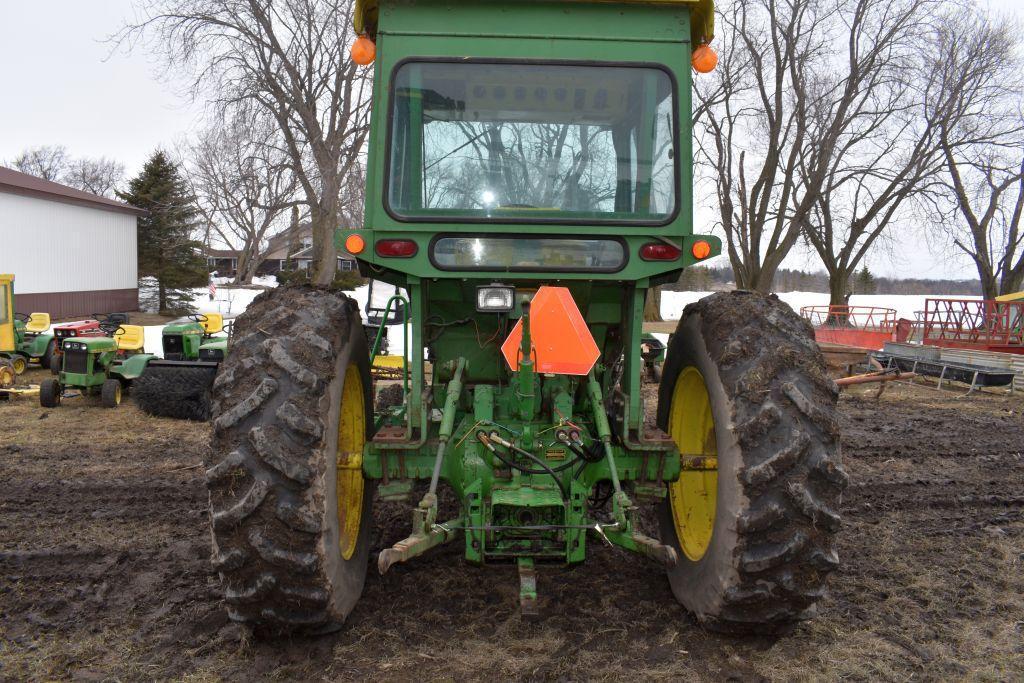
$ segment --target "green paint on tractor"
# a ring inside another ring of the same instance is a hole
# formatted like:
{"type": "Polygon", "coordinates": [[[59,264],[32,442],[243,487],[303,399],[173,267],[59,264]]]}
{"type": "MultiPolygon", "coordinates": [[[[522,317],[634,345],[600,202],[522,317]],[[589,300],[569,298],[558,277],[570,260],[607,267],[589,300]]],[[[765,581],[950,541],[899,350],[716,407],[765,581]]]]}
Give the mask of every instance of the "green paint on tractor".
{"type": "MultiPolygon", "coordinates": [[[[644,298],[650,285],[677,280],[680,269],[695,262],[691,245],[705,240],[717,255],[721,245],[715,236],[692,234],[690,3],[639,4],[539,2],[502,4],[501,36],[495,36],[496,5],[486,2],[441,3],[428,0],[411,4],[381,2],[376,32],[377,60],[364,229],[337,232],[339,249],[356,233],[369,245],[359,256],[366,274],[406,290],[413,336],[409,396],[420,397],[427,383],[422,348],[428,346],[433,373],[429,404],[414,402],[384,421],[385,435],[402,433],[404,441],[375,439],[366,447],[363,470],[372,479],[430,478],[437,459],[439,431],[429,414],[440,410],[451,425],[439,475],[463,502],[465,515],[446,524],[464,529],[466,559],[482,563],[526,557],[575,563],[585,559],[587,531],[601,525],[587,514],[586,499],[617,478],[620,489],[612,495],[613,518],[600,532],[608,541],[669,561],[669,549],[640,534],[627,513],[633,503],[620,484],[673,480],[679,473],[679,455],[663,435],[652,441],[644,429],[640,387],[646,366],[639,354],[622,352],[640,347],[644,298]],[[591,375],[543,377],[526,369],[511,373],[498,348],[540,285],[567,286],[602,354],[591,375]],[[476,309],[477,288],[494,282],[515,289],[513,308],[502,312],[481,312],[476,309]],[[613,428],[625,438],[615,443],[601,407],[613,388],[613,365],[622,376],[622,421],[613,428]],[[413,257],[391,257],[378,243],[404,239],[416,244],[413,257]],[[486,171],[477,179],[459,178],[471,168],[458,160],[481,149],[486,171]],[[509,140],[535,147],[520,160],[494,150],[509,140]],[[643,258],[646,245],[670,248],[668,260],[643,258]],[[571,176],[586,152],[592,155],[588,179],[571,176]],[[492,440],[492,434],[515,446],[507,449],[492,440]],[[528,169],[509,168],[522,160],[534,164],[528,169]],[[522,461],[525,467],[511,467],[500,459],[522,461]],[[470,317],[474,324],[452,324],[470,317]],[[445,400],[458,394],[451,409],[445,400]]],[[[385,550],[380,566],[408,557],[431,544],[434,503],[428,500],[403,558],[385,550]]]]}

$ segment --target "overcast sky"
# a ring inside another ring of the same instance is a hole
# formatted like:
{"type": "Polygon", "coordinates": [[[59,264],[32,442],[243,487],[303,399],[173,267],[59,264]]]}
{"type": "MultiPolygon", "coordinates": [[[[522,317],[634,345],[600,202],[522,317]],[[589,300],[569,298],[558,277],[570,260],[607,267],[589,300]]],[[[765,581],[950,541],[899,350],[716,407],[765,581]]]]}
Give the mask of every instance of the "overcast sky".
{"type": "MultiPolygon", "coordinates": [[[[0,0],[0,93],[4,94],[0,115],[0,164],[30,146],[64,144],[73,156],[107,156],[124,162],[128,174],[136,174],[147,156],[157,147],[169,148],[196,126],[197,113],[181,96],[181,87],[161,78],[161,68],[140,47],[130,54],[112,49],[104,40],[134,14],[132,0],[51,0],[31,2],[0,0]]],[[[873,271],[883,275],[960,277],[975,275],[968,264],[939,263],[915,238],[902,240],[898,250],[906,255],[895,259],[883,258],[869,264],[873,271]]],[[[1015,13],[1024,20],[1022,0],[991,0],[990,5],[997,10],[1015,13]]],[[[805,259],[796,256],[789,265],[800,266],[805,259]]],[[[816,268],[813,258],[806,259],[806,267],[816,268]]]]}

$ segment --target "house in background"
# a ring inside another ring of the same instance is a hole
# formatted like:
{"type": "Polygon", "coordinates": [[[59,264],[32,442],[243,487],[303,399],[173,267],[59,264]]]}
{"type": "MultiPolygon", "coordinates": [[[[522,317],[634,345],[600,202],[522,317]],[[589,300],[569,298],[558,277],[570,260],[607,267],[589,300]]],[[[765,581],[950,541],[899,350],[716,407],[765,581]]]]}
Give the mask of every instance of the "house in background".
{"type": "Polygon", "coordinates": [[[85,316],[90,314],[138,310],[137,219],[146,212],[130,205],[0,166],[0,272],[15,274],[15,307],[18,312],[46,312],[56,319],[85,316]]]}
{"type": "MultiPolygon", "coordinates": [[[[257,275],[272,275],[284,269],[290,260],[292,269],[309,269],[312,262],[312,230],[310,224],[300,224],[293,237],[292,230],[286,230],[269,238],[267,247],[257,271],[257,275]]],[[[239,252],[235,250],[215,249],[207,249],[208,265],[211,271],[215,271],[222,276],[233,276],[237,268],[239,252]]],[[[357,270],[355,259],[349,253],[338,254],[338,270],[343,271],[357,270]]]]}

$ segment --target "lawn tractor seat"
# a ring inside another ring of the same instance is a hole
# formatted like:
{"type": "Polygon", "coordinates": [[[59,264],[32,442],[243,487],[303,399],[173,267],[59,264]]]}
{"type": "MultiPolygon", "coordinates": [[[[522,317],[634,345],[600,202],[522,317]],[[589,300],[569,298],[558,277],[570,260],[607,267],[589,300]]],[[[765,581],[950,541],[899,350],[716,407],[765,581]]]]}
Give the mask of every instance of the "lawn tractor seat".
{"type": "Polygon", "coordinates": [[[139,325],[121,324],[113,336],[116,342],[118,351],[141,351],[144,347],[144,327],[139,325]]]}
{"type": "Polygon", "coordinates": [[[201,314],[203,318],[200,322],[204,330],[206,335],[213,335],[223,330],[224,324],[223,315],[220,313],[206,313],[201,314]]]}
{"type": "Polygon", "coordinates": [[[43,312],[34,312],[30,314],[29,319],[26,323],[25,330],[30,333],[36,334],[44,332],[50,327],[51,321],[50,314],[43,312]]]}

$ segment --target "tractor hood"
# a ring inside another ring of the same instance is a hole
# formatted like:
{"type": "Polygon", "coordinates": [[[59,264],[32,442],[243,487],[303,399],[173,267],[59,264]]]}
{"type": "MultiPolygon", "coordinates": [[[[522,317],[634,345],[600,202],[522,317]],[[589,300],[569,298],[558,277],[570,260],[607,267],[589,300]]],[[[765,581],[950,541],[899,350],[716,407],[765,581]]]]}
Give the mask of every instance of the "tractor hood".
{"type": "Polygon", "coordinates": [[[70,338],[65,341],[62,347],[64,351],[83,350],[93,353],[116,351],[117,347],[116,341],[112,338],[106,337],[83,337],[79,338],[70,338]]]}

